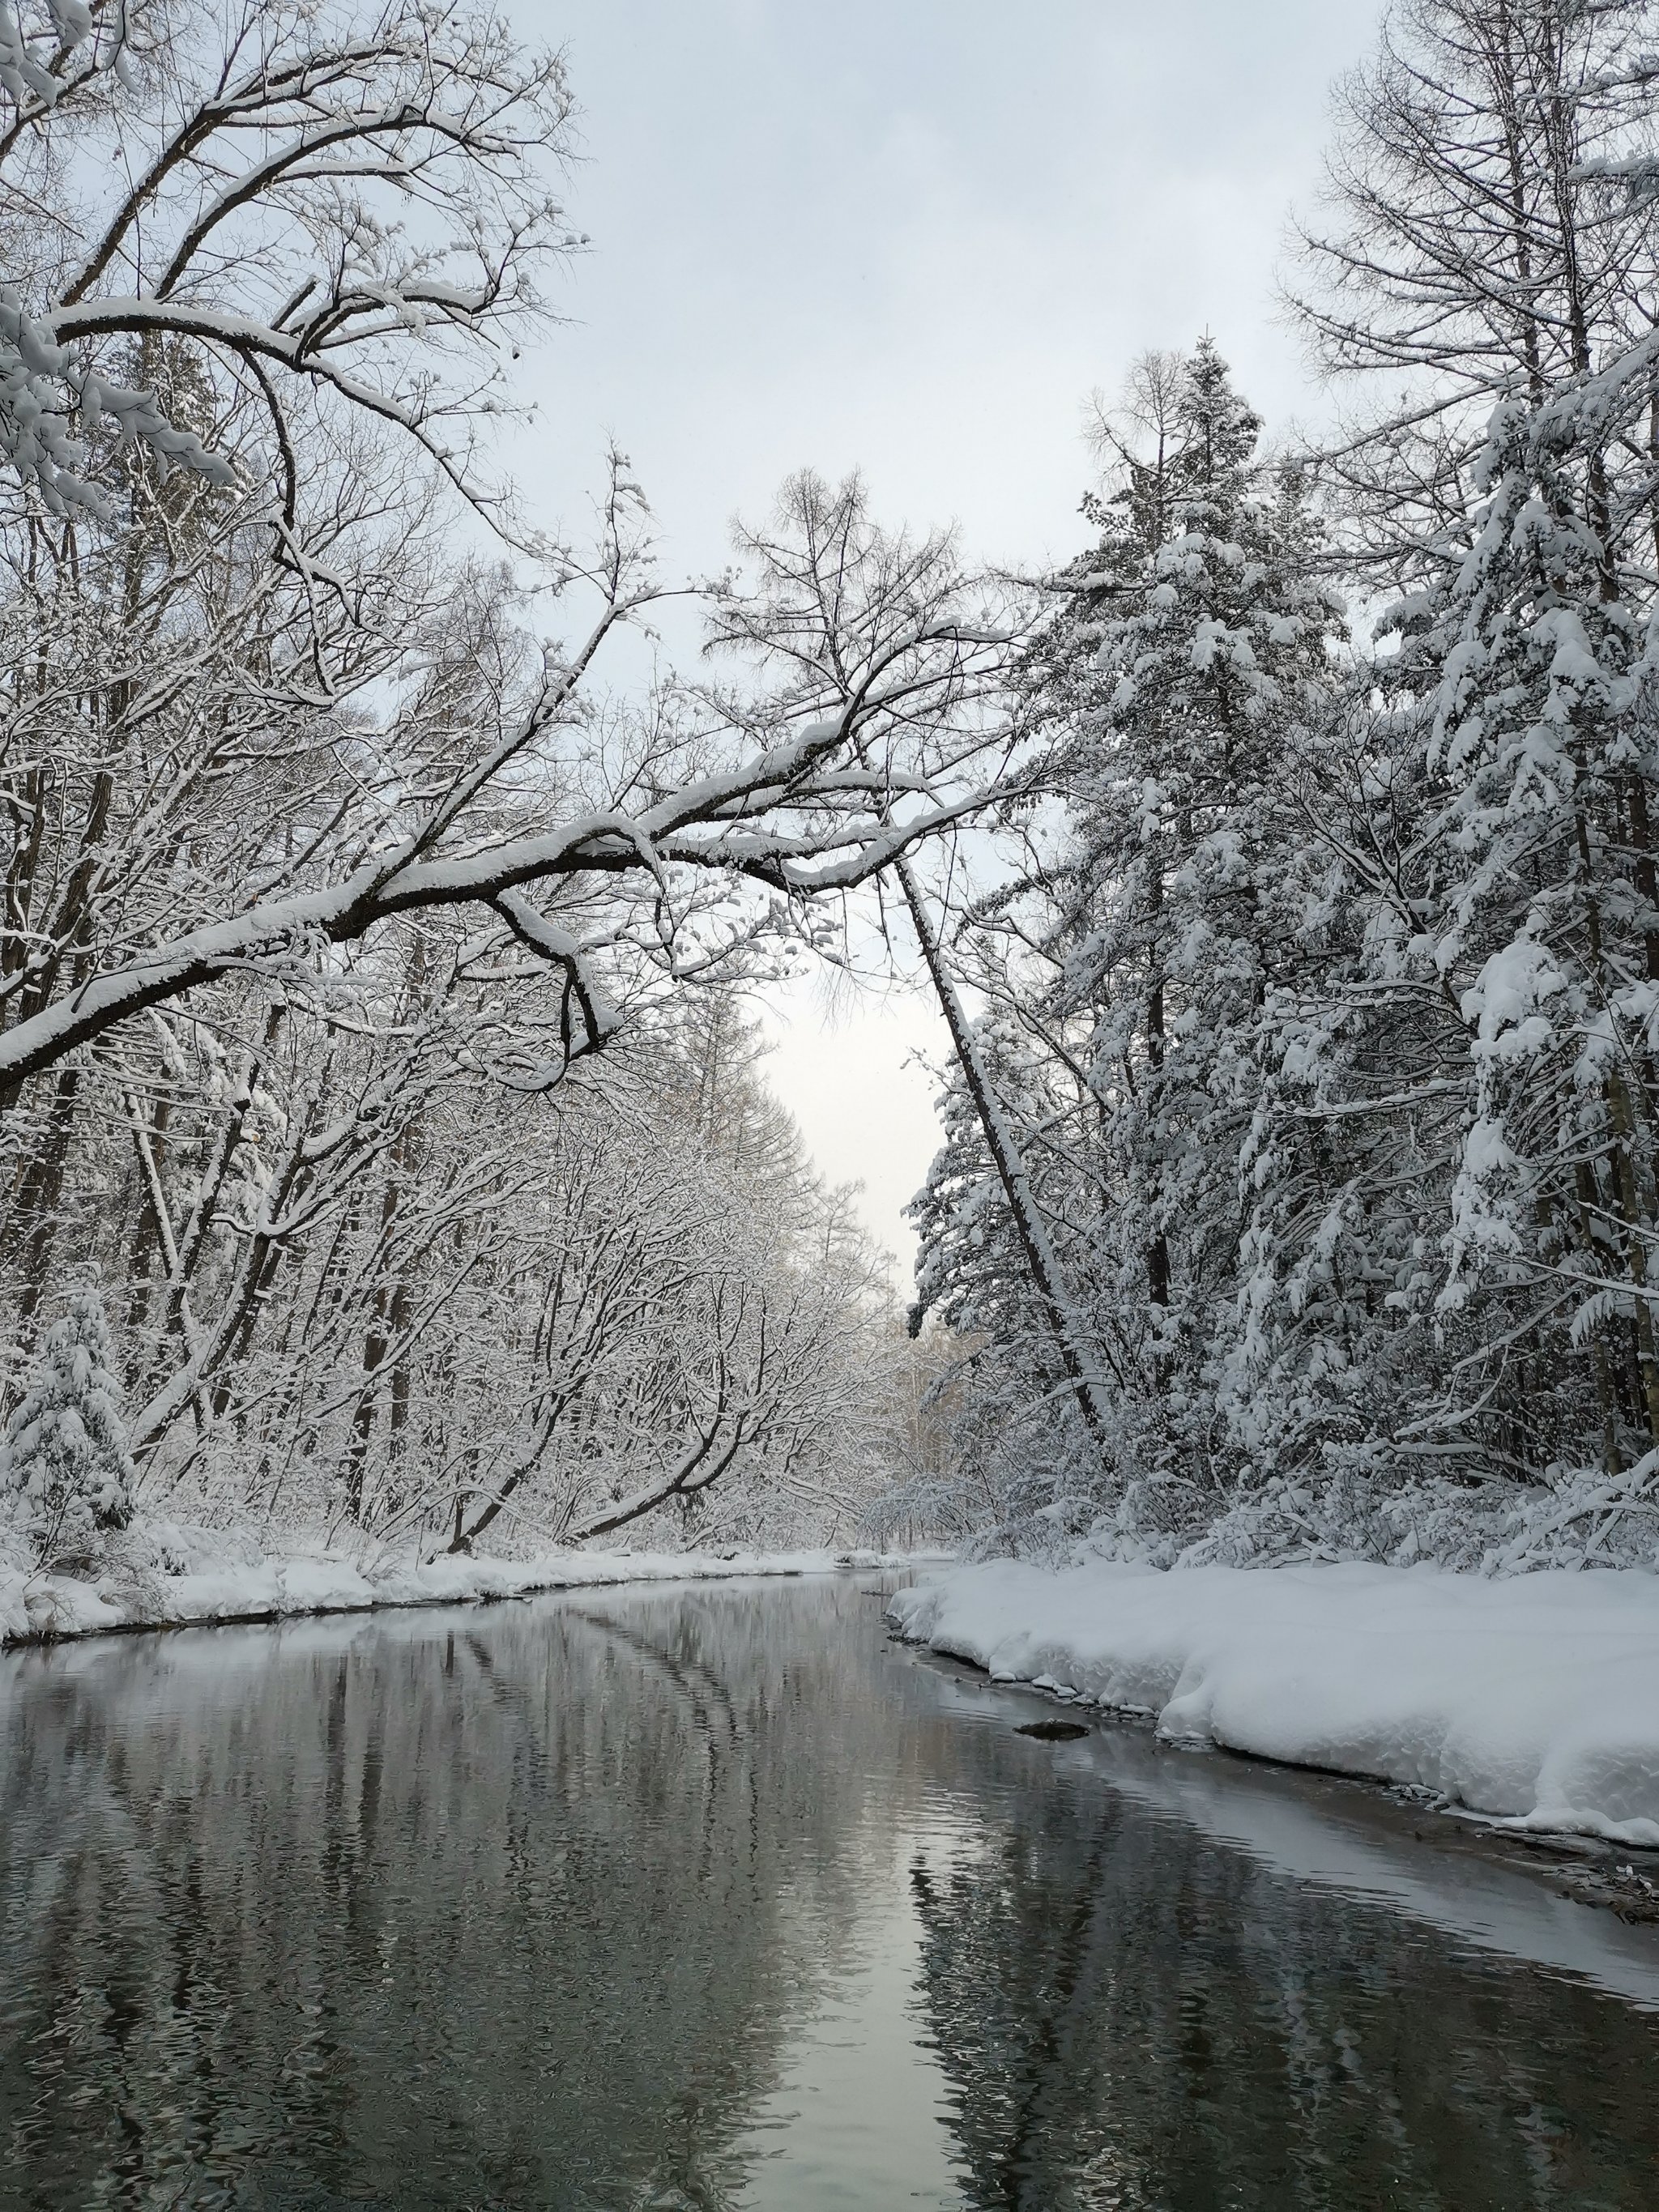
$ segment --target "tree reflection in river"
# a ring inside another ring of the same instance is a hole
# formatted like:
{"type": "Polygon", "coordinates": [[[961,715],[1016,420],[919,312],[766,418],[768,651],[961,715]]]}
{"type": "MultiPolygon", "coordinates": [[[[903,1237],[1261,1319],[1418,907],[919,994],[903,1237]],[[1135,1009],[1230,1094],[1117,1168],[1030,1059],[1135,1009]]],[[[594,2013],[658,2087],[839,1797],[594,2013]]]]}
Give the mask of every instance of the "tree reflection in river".
{"type": "Polygon", "coordinates": [[[721,2206],[742,2182],[725,2148],[770,2077],[777,2048],[816,1984],[819,1931],[857,1917],[857,1868],[840,1845],[859,1808],[799,1753],[806,1715],[835,1705],[821,1676],[844,1668],[831,1638],[780,1639],[775,1614],[726,1592],[653,1605],[568,1603],[434,1627],[433,1617],[131,1641],[11,1661],[3,1789],[5,2024],[0,2027],[0,2203],[216,2203],[252,2177],[279,2203],[721,2206]]]}
{"type": "Polygon", "coordinates": [[[1284,2208],[1401,2208],[1402,2212],[1651,2212],[1659,2169],[1659,2039],[1650,2019],[1628,2019],[1589,1990],[1471,1956],[1437,1931],[1296,1883],[1243,1850],[1217,1847],[1097,1789],[1083,1771],[1010,1796],[1005,1819],[969,1852],[918,1854],[912,1869],[928,2021],[947,2072],[975,2212],[1284,2212],[1284,2208]]]}
{"type": "Polygon", "coordinates": [[[1122,1729],[1054,1747],[1013,1733],[1027,1707],[886,1645],[874,1595],[831,1581],[604,1592],[510,1607],[109,1641],[0,1657],[0,2208],[550,2208],[550,2212],[825,2212],[834,2205],[993,2212],[1650,2212],[1658,2150],[1659,1947],[1498,1869],[1446,1884],[1447,1854],[1375,1837],[1356,1845],[1307,1784],[1157,1749],[1122,1729]]]}

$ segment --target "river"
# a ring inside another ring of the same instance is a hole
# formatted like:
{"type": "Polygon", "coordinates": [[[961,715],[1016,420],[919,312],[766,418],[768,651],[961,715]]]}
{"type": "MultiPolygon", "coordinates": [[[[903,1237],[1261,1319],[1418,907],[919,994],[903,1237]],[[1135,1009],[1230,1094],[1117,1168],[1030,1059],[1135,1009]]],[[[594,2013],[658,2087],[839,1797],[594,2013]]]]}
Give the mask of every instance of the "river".
{"type": "Polygon", "coordinates": [[[1034,1741],[1016,1729],[1046,1708],[888,1642],[873,1577],[592,1591],[528,1603],[106,1639],[0,1656],[0,2206],[37,2208],[552,2207],[559,2212],[828,2212],[832,2208],[1022,2208],[1022,2212],[1650,2212],[1659,2197],[1659,1940],[1479,1856],[1422,1842],[1360,1788],[1160,1747],[1138,1730],[1103,1723],[1075,1743],[1034,1741]]]}

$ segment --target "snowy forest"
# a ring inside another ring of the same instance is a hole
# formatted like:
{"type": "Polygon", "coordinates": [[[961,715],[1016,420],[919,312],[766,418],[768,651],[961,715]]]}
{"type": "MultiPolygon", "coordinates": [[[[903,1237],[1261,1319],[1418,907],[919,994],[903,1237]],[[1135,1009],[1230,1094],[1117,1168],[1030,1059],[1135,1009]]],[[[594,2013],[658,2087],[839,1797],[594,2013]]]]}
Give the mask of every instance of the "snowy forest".
{"type": "Polygon", "coordinates": [[[1280,305],[1329,402],[1317,435],[1257,417],[1205,312],[1091,404],[1071,564],[1036,576],[873,513],[862,485],[801,472],[738,535],[725,576],[689,583],[657,557],[647,489],[616,453],[584,535],[565,534],[514,494],[515,362],[543,343],[583,239],[566,206],[574,92],[559,55],[460,5],[311,6],[278,0],[0,0],[0,1563],[91,1570],[143,1540],[151,1566],[186,1565],[214,1537],[514,1557],[607,1537],[660,1547],[921,1541],[1180,1563],[1348,1559],[1492,1566],[1653,1560],[1659,1488],[1659,17],[1651,0],[1396,0],[1373,58],[1336,88],[1325,191],[1297,216],[1280,305]],[[914,1304],[767,1088],[758,994],[811,967],[868,975],[887,962],[933,992],[951,1035],[914,1304]]]}
{"type": "Polygon", "coordinates": [[[1085,504],[1097,538],[1055,586],[1018,668],[1018,708],[1042,766],[1023,865],[963,909],[958,938],[985,1007],[947,1103],[951,1137],[924,1200],[923,1306],[982,1336],[969,1419],[1008,1534],[1088,1532],[1100,1547],[1168,1561],[1350,1557],[1492,1565],[1651,1558],[1659,1408],[1654,1310],[1659,908],[1653,821],[1659,495],[1654,10],[1550,0],[1413,0],[1392,12],[1376,58],[1339,88],[1325,200],[1300,222],[1283,304],[1329,381],[1340,428],[1317,453],[1273,452],[1212,345],[1145,358],[1097,431],[1104,481],[1085,504]]]}

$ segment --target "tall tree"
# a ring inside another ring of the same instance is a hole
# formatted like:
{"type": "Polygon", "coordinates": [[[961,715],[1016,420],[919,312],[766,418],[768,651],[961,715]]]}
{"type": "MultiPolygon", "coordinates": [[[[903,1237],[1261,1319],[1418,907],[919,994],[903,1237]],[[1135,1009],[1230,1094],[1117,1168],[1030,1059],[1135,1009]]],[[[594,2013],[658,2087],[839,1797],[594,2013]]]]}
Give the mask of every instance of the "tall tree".
{"type": "MultiPolygon", "coordinates": [[[[1150,356],[1134,372],[1128,407],[1101,424],[1109,474],[1087,507],[1100,532],[1096,546],[1057,580],[1055,611],[1034,643],[1024,670],[1026,714],[1045,738],[1045,781],[1063,807],[1063,828],[1036,865],[974,915],[981,981],[1049,1071],[1025,1095],[1045,1104],[1021,1141],[1038,1155],[1058,1245],[1112,1402],[1105,1508],[1148,1482],[1213,1492],[1228,1458],[1216,1417],[1214,1373],[1234,1322],[1242,1219],[1238,1156],[1259,1098],[1257,1045],[1266,1004],[1304,963],[1287,858],[1299,832],[1286,799],[1309,729],[1325,711],[1341,612],[1317,563],[1318,538],[1300,480],[1259,455],[1260,425],[1207,339],[1187,359],[1150,356]]],[[[938,1274],[945,1224],[935,1204],[927,1267],[938,1274]]]]}

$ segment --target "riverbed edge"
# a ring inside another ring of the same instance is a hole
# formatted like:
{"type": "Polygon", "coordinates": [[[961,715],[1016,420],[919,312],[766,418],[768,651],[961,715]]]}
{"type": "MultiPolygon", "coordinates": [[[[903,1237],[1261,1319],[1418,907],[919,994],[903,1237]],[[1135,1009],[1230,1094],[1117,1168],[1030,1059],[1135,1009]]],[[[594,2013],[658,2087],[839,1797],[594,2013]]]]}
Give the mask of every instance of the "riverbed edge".
{"type": "Polygon", "coordinates": [[[1044,1692],[1061,1704],[1150,1726],[1169,1744],[1215,1747],[1286,1766],[1386,1785],[1510,1836],[1574,1836],[1628,1850],[1659,1850],[1659,1576],[1638,1571],[1520,1576],[1500,1581],[1432,1568],[1334,1565],[1286,1569],[1209,1568],[1163,1571],[1101,1560],[1060,1569],[996,1559],[927,1576],[889,1600],[887,1619],[904,1640],[978,1668],[997,1682],[1044,1692]]]}
{"type": "Polygon", "coordinates": [[[521,1562],[489,1558],[362,1563],[325,1553],[301,1554],[213,1567],[208,1571],[94,1583],[64,1575],[0,1570],[0,1650],[15,1650],[108,1635],[154,1634],[190,1628],[267,1625],[295,1620],[432,1607],[514,1602],[562,1590],[652,1583],[687,1583],[843,1572],[905,1571],[942,1564],[940,1553],[892,1553],[826,1548],[792,1553],[548,1553],[521,1562]]]}

